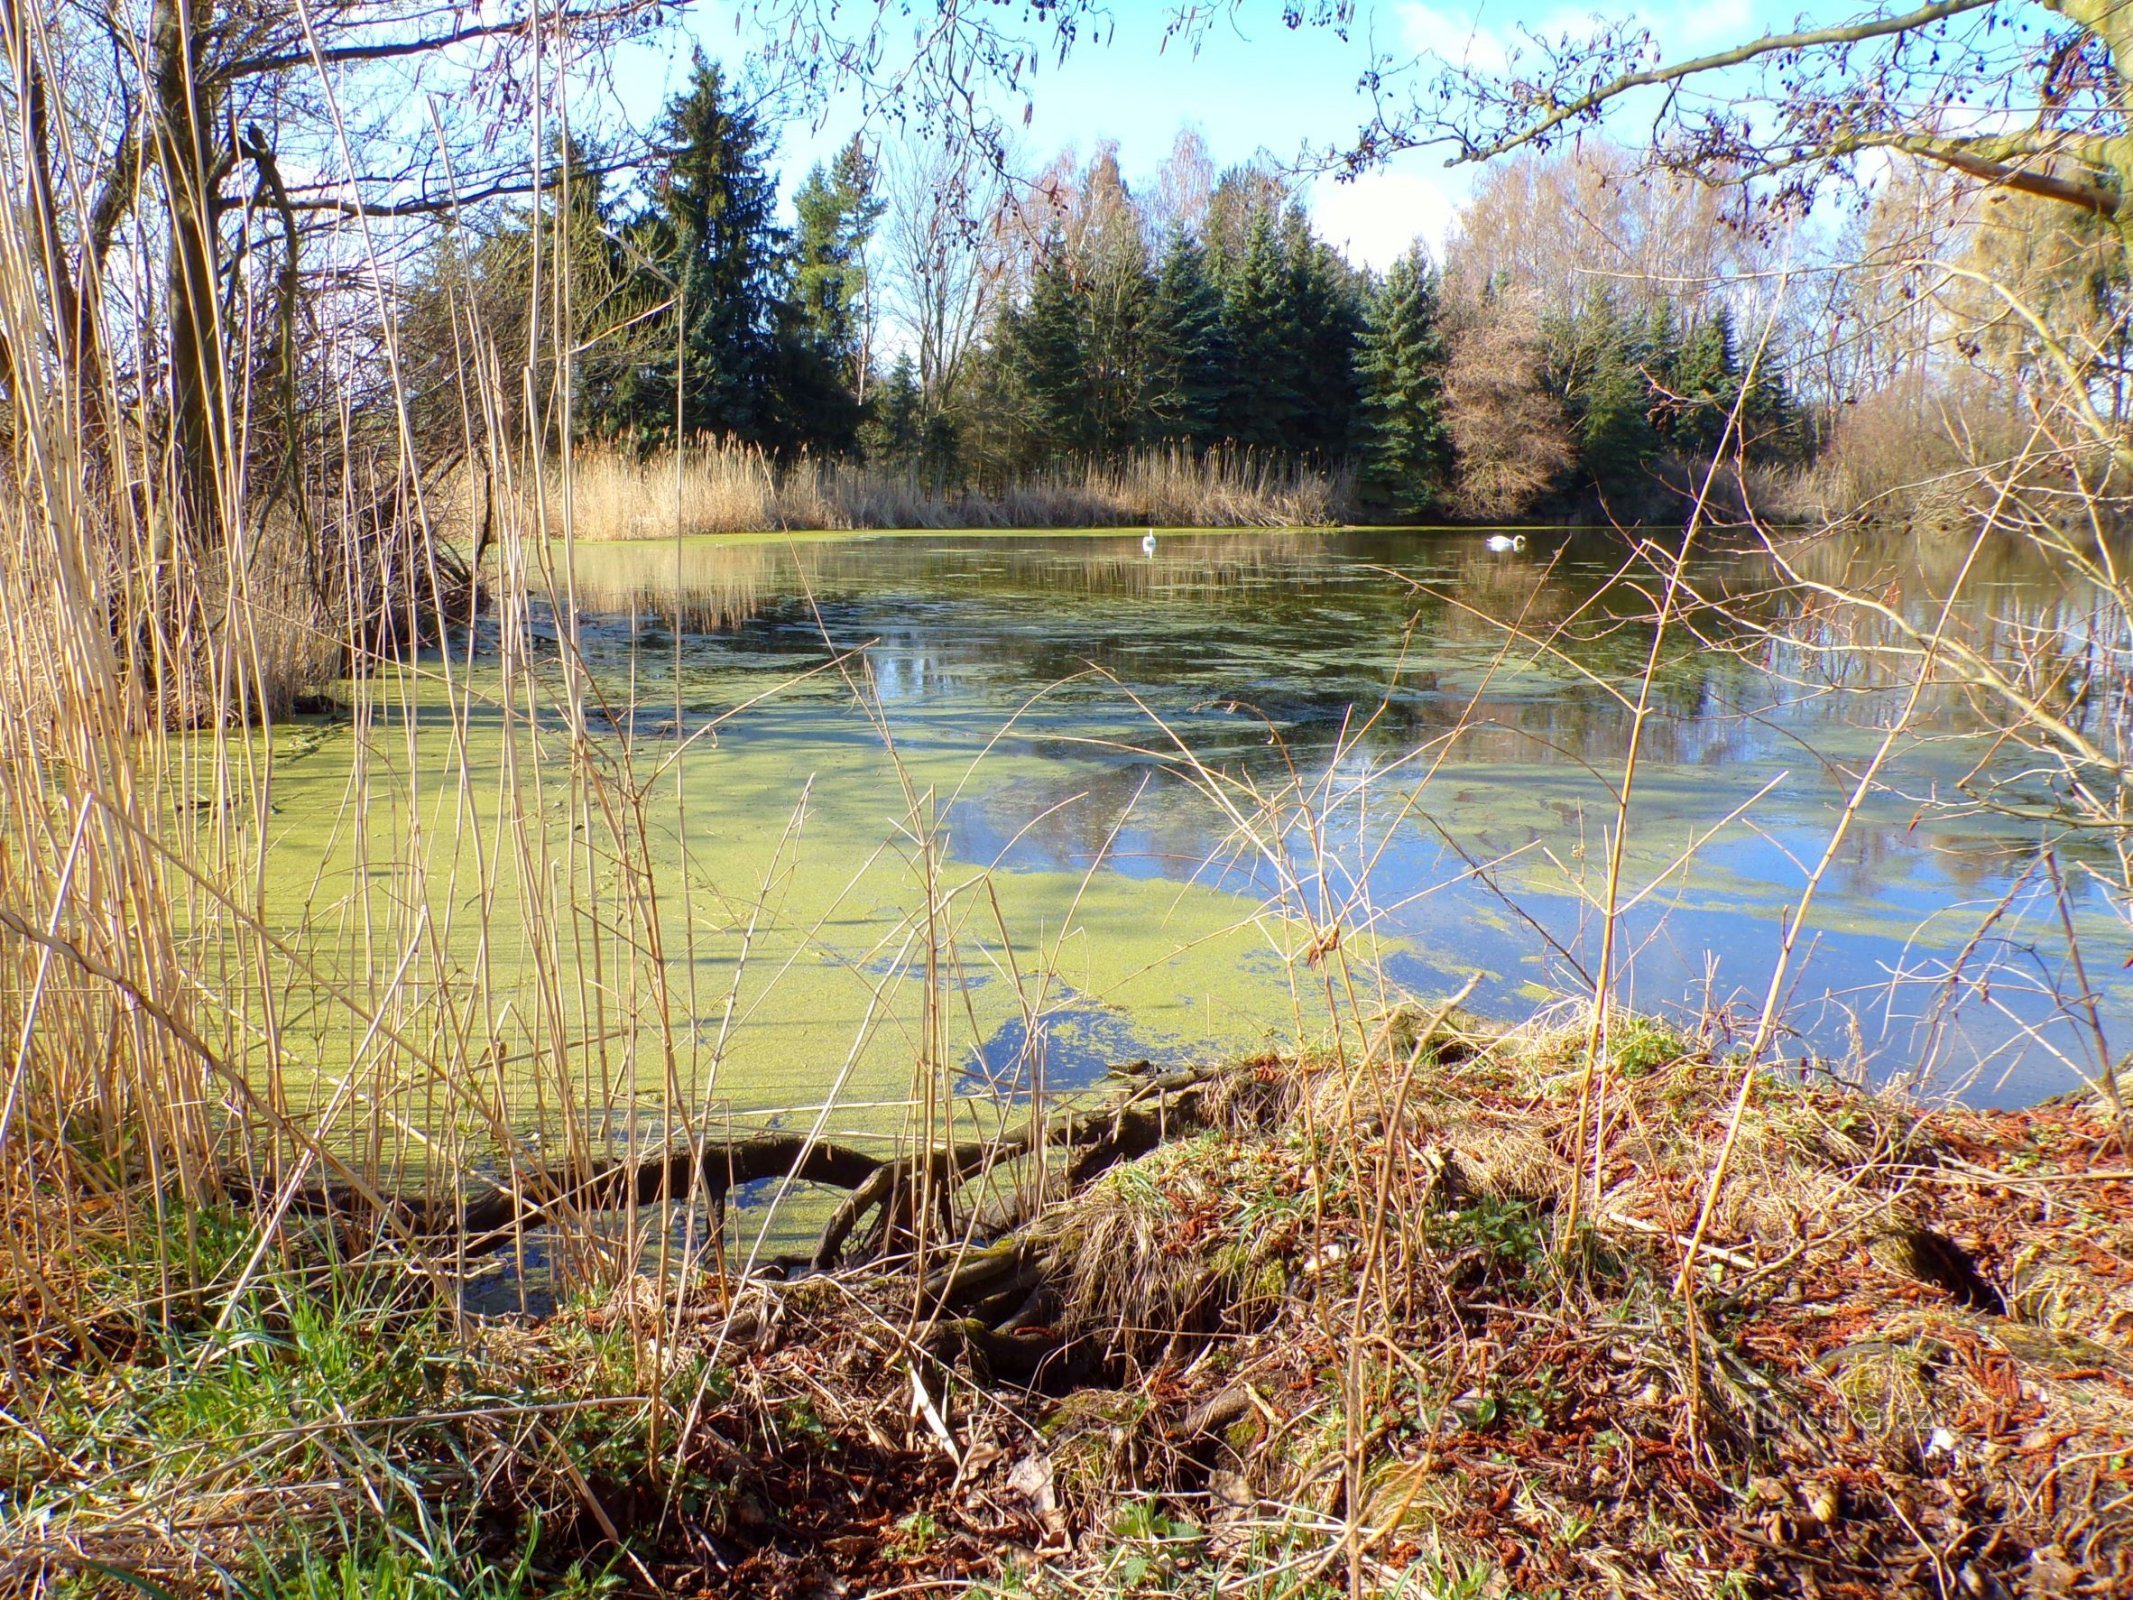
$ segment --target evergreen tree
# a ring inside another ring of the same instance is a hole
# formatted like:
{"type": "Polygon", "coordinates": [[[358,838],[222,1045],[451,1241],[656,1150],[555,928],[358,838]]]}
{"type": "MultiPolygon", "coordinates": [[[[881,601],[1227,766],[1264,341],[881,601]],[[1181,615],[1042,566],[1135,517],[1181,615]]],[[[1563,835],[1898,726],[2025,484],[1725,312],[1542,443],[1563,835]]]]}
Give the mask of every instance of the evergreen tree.
{"type": "Polygon", "coordinates": [[[1279,176],[1254,162],[1224,170],[1209,196],[1201,240],[1208,254],[1210,275],[1225,286],[1241,268],[1253,223],[1261,216],[1278,217],[1290,198],[1288,186],[1279,176]]]}
{"type": "Polygon", "coordinates": [[[1732,414],[1741,397],[1743,376],[1738,364],[1730,314],[1723,305],[1712,308],[1691,328],[1671,361],[1664,363],[1673,409],[1669,434],[1675,447],[1705,462],[1721,447],[1732,414]]]}
{"type": "MultiPolygon", "coordinates": [[[[688,85],[667,107],[663,133],[669,155],[655,182],[653,207],[639,233],[644,252],[673,286],[682,319],[682,410],[667,431],[727,434],[773,446],[792,442],[791,418],[778,403],[782,389],[781,332],[787,313],[787,233],[775,223],[775,182],[767,167],[774,149],[768,132],[753,112],[729,105],[721,69],[697,52],[688,85]]],[[[672,351],[655,364],[653,392],[675,393],[672,351]]]]}
{"type": "Polygon", "coordinates": [[[1110,457],[1132,448],[1145,436],[1151,400],[1148,324],[1155,286],[1149,269],[1145,220],[1119,170],[1114,152],[1105,147],[1089,165],[1060,232],[1049,241],[1032,291],[1028,331],[1032,393],[1038,398],[1046,434],[1044,454],[1110,457]]]}
{"type": "Polygon", "coordinates": [[[876,384],[867,400],[867,417],[860,434],[863,452],[870,461],[891,465],[908,465],[918,457],[924,428],[924,402],[914,361],[908,352],[901,354],[885,379],[876,384]]]}
{"type": "Polygon", "coordinates": [[[1805,465],[1812,453],[1812,437],[1808,422],[1780,374],[1766,363],[1758,363],[1743,410],[1743,429],[1746,453],[1751,461],[1762,464],[1805,465]]]}
{"type": "Polygon", "coordinates": [[[1672,441],[1691,456],[1705,460],[1724,446],[1728,454],[1738,449],[1750,462],[1798,460],[1805,439],[1800,417],[1781,379],[1760,362],[1752,382],[1746,371],[1730,309],[1721,303],[1710,307],[1684,338],[1668,384],[1677,408],[1672,441]],[[1738,406],[1738,432],[1726,443],[1727,423],[1738,406]]]}
{"type": "Polygon", "coordinates": [[[1226,278],[1225,325],[1232,351],[1233,381],[1224,417],[1226,429],[1238,442],[1258,448],[1338,457],[1352,446],[1357,393],[1354,359],[1362,322],[1361,277],[1332,249],[1314,237],[1299,206],[1280,216],[1264,208],[1253,217],[1237,262],[1226,278]]]}
{"type": "Polygon", "coordinates": [[[519,415],[525,391],[511,384],[501,397],[507,431],[535,428],[546,449],[560,446],[563,415],[556,403],[555,340],[550,326],[529,327],[529,286],[537,251],[544,274],[568,263],[571,425],[578,439],[610,437],[627,429],[638,406],[646,347],[658,337],[644,315],[665,297],[622,250],[615,213],[599,173],[599,153],[570,140],[560,142],[551,156],[550,185],[539,199],[456,223],[419,264],[407,291],[403,346],[411,419],[426,437],[462,428],[464,399],[454,330],[472,306],[486,335],[500,350],[528,353],[534,365],[534,419],[519,415]]]}
{"type": "Polygon", "coordinates": [[[618,220],[594,160],[573,141],[566,148],[567,257],[571,276],[569,303],[573,325],[573,427],[580,438],[607,439],[626,432],[644,400],[646,355],[658,332],[656,320],[644,316],[663,296],[622,245],[618,220]]]}
{"type": "Polygon", "coordinates": [[[1271,214],[1263,210],[1253,217],[1240,255],[1230,276],[1224,311],[1226,331],[1234,356],[1233,383],[1224,408],[1225,431],[1240,444],[1261,449],[1294,449],[1296,427],[1305,405],[1295,380],[1307,333],[1298,315],[1294,280],[1283,238],[1271,214]]]}
{"type": "Polygon", "coordinates": [[[1291,356],[1290,381],[1301,401],[1288,448],[1331,459],[1347,455],[1355,441],[1359,392],[1356,355],[1363,324],[1366,280],[1335,249],[1314,237],[1301,206],[1292,207],[1284,221],[1285,250],[1290,267],[1293,320],[1301,332],[1300,343],[1291,356]]]}
{"type": "Polygon", "coordinates": [[[1144,437],[1151,400],[1148,324],[1155,287],[1149,265],[1146,219],[1119,171],[1114,150],[1104,149],[1085,174],[1071,248],[1079,297],[1081,332],[1080,417],[1072,431],[1085,452],[1109,457],[1133,448],[1144,437]]]}
{"type": "Polygon", "coordinates": [[[794,198],[797,226],[793,256],[793,298],[803,325],[817,347],[839,368],[856,392],[863,387],[868,293],[866,251],[887,206],[879,192],[877,167],[856,135],[826,169],[818,163],[794,198]]]}
{"type": "Polygon", "coordinates": [[[1221,438],[1223,400],[1233,381],[1231,356],[1224,323],[1222,297],[1214,281],[1205,248],[1182,228],[1172,227],[1151,299],[1147,329],[1148,403],[1146,436],[1152,441],[1185,441],[1199,450],[1221,438]]]}
{"type": "Polygon", "coordinates": [[[1662,443],[1653,413],[1659,404],[1647,372],[1651,355],[1647,324],[1624,315],[1612,302],[1602,299],[1567,317],[1555,319],[1549,326],[1551,382],[1571,421],[1578,450],[1580,475],[1594,488],[1611,512],[1634,516],[1653,486],[1652,469],[1662,443]]]}
{"type": "Polygon", "coordinates": [[[1010,323],[1006,342],[1008,360],[1018,368],[1030,405],[1035,454],[1040,459],[1085,452],[1095,448],[1093,421],[1083,392],[1087,357],[1082,296],[1071,258],[1056,232],[1047,239],[1033,277],[1029,300],[1010,323]]]}
{"type": "Polygon", "coordinates": [[[1671,296],[1662,296],[1641,310],[1637,341],[1641,350],[1642,370],[1650,396],[1648,415],[1662,445],[1674,445],[1682,410],[1673,398],[1680,393],[1686,334],[1671,296]]]}
{"type": "Polygon", "coordinates": [[[1436,277],[1419,247],[1398,260],[1371,299],[1355,366],[1361,380],[1363,421],[1361,443],[1364,491],[1373,502],[1400,516],[1421,516],[1433,507],[1447,480],[1452,462],[1450,434],[1444,411],[1443,381],[1447,355],[1441,332],[1436,277]]]}
{"type": "Polygon", "coordinates": [[[1088,417],[1081,431],[1089,449],[1109,456],[1129,450],[1145,439],[1152,423],[1154,378],[1150,360],[1149,324],[1156,287],[1147,267],[1146,251],[1136,236],[1131,249],[1121,249],[1097,261],[1085,300],[1083,402],[1088,417]]]}

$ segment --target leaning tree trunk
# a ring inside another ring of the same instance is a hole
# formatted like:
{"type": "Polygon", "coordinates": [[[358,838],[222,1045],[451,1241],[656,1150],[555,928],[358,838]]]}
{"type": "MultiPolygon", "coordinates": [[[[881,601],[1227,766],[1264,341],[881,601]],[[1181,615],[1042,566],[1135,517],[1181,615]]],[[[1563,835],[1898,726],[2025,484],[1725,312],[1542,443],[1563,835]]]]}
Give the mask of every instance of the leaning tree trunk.
{"type": "Polygon", "coordinates": [[[163,180],[169,223],[167,277],[173,507],[171,523],[181,539],[212,544],[225,516],[220,496],[229,452],[226,383],[218,314],[218,235],[214,193],[218,167],[209,143],[216,116],[210,88],[200,71],[212,0],[154,0],[150,31],[151,91],[154,103],[156,160],[163,180]]]}

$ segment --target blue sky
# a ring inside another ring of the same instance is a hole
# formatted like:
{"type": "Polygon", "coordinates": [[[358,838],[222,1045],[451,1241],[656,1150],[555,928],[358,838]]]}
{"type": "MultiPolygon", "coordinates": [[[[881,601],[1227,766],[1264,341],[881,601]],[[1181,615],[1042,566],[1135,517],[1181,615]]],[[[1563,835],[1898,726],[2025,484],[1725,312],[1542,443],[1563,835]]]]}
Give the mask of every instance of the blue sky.
{"type": "MultiPolygon", "coordinates": [[[[1085,156],[1103,139],[1117,139],[1128,180],[1153,172],[1184,125],[1201,131],[1219,168],[1264,152],[1281,161],[1352,134],[1365,110],[1355,84],[1374,47],[1403,56],[1425,51],[1484,69],[1498,65],[1521,28],[1552,34],[1588,31],[1594,18],[1637,14],[1673,55],[1702,53],[1788,22],[1799,13],[1764,0],[1656,0],[1641,7],[1506,0],[1358,0],[1356,24],[1345,42],[1327,30],[1283,28],[1278,0],[1249,0],[1210,27],[1196,50],[1162,40],[1174,0],[1114,0],[1108,40],[1084,39],[1062,67],[1048,56],[1029,87],[1034,110],[1020,152],[1032,168],[1069,144],[1085,156]]],[[[1382,268],[1418,236],[1437,248],[1474,176],[1470,169],[1447,170],[1435,152],[1412,152],[1354,183],[1316,182],[1309,200],[1321,231],[1363,261],[1382,268]]],[[[857,104],[837,104],[820,129],[791,123],[781,131],[782,192],[788,197],[808,168],[848,137],[858,118],[857,104]]],[[[621,75],[635,117],[645,118],[687,70],[687,44],[677,40],[670,51],[631,62],[621,75]]],[[[685,31],[721,60],[738,61],[744,50],[731,5],[706,5],[692,12],[685,31]]],[[[874,131],[893,141],[894,127],[874,131]]]]}
{"type": "MultiPolygon", "coordinates": [[[[1357,20],[1345,41],[1328,30],[1283,28],[1280,0],[1247,0],[1206,29],[1196,48],[1161,39],[1176,0],[1112,0],[1107,37],[1094,27],[1062,65],[1048,54],[1028,88],[1032,110],[1019,155],[1034,170],[1068,144],[1085,157],[1104,139],[1116,139],[1128,181],[1154,173],[1181,127],[1199,128],[1218,167],[1264,154],[1283,161],[1352,136],[1366,110],[1356,82],[1375,49],[1406,58],[1425,52],[1485,69],[1499,66],[1520,32],[1586,34],[1596,19],[1636,15],[1674,56],[1718,49],[1793,20],[1803,6],[1771,0],[1650,0],[1643,6],[1572,0],[1357,0],[1357,20]]],[[[1471,169],[1449,169],[1436,151],[1413,151],[1355,182],[1315,182],[1309,200],[1320,231],[1375,268],[1387,265],[1417,237],[1438,248],[1475,176],[1471,169]]],[[[616,74],[635,121],[645,125],[687,72],[690,40],[732,65],[748,50],[732,4],[699,4],[659,51],[635,51],[616,74]]],[[[857,127],[861,107],[848,98],[831,106],[820,127],[794,121],[781,130],[781,194],[789,198],[811,164],[830,155],[857,127]]],[[[1834,12],[1834,0],[1809,0],[1808,14],[1834,12]]],[[[895,124],[876,124],[874,136],[894,144],[895,124]]],[[[1020,123],[1022,99],[1002,109],[1020,123]]],[[[1013,18],[1016,4],[1008,0],[997,11],[1013,18]]],[[[864,0],[850,14],[876,11],[864,0]]]]}

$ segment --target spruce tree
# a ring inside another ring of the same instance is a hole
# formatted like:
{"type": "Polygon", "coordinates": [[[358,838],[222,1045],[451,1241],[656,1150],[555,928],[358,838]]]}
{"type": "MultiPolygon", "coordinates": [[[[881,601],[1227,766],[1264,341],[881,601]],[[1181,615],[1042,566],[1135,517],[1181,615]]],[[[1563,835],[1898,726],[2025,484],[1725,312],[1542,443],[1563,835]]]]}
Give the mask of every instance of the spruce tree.
{"type": "Polygon", "coordinates": [[[871,461],[886,465],[909,465],[918,458],[924,426],[924,404],[913,357],[907,352],[901,354],[885,379],[877,383],[869,395],[860,440],[864,455],[871,461]]]}
{"type": "Polygon", "coordinates": [[[1712,308],[1691,328],[1669,366],[1667,387],[1672,391],[1675,412],[1670,432],[1674,446],[1695,458],[1707,461],[1722,446],[1730,417],[1741,398],[1742,384],[1730,314],[1723,305],[1712,308]]]}
{"type": "Polygon", "coordinates": [[[1284,242],[1272,216],[1263,210],[1253,217],[1230,280],[1225,301],[1225,326],[1234,355],[1233,384],[1224,410],[1228,433],[1241,444],[1262,449],[1289,450],[1296,447],[1296,428],[1305,404],[1295,380],[1306,332],[1297,312],[1295,283],[1284,242]]]}
{"type": "MultiPolygon", "coordinates": [[[[619,224],[599,170],[601,153],[572,139],[557,142],[550,191],[533,204],[507,209],[495,230],[479,237],[470,250],[453,240],[439,253],[437,278],[425,271],[414,286],[415,304],[444,293],[462,258],[471,280],[461,292],[472,294],[488,334],[503,349],[525,349],[530,341],[537,365],[535,385],[545,446],[557,445],[562,416],[550,408],[554,391],[554,341],[545,328],[528,337],[528,284],[537,251],[546,271],[559,256],[570,262],[571,425],[579,439],[629,439],[649,401],[642,371],[647,352],[661,336],[650,313],[666,297],[623,249],[615,234],[619,224]]],[[[456,371],[453,348],[447,343],[437,348],[417,347],[408,351],[408,373],[414,410],[431,413],[440,398],[456,418],[461,399],[456,378],[436,387],[428,375],[456,371]]],[[[437,309],[447,327],[457,315],[446,298],[437,309]]],[[[671,390],[663,408],[671,412],[671,390]]]]}
{"type": "Polygon", "coordinates": [[[1034,275],[1029,300],[1015,316],[1008,330],[1006,355],[1018,369],[1034,412],[1029,420],[1037,434],[1037,453],[1041,458],[1068,455],[1090,450],[1092,426],[1083,384],[1086,361],[1081,290],[1063,241],[1055,234],[1047,239],[1034,275]]]}
{"type": "Polygon", "coordinates": [[[1147,325],[1147,358],[1150,386],[1146,435],[1151,442],[1180,441],[1202,450],[1221,437],[1223,400],[1232,383],[1231,356],[1223,320],[1222,297],[1210,271],[1207,250],[1182,227],[1172,227],[1154,289],[1147,325]]]}
{"type": "Polygon", "coordinates": [[[877,167],[856,135],[826,168],[816,165],[794,198],[797,225],[793,253],[793,298],[807,333],[845,375],[856,391],[863,384],[864,342],[868,290],[865,254],[887,204],[878,192],[877,167]]]}
{"type": "Polygon", "coordinates": [[[1742,429],[1748,458],[1755,463],[1805,465],[1811,453],[1812,442],[1807,421],[1780,373],[1766,360],[1758,362],[1743,407],[1742,429]]]}
{"type": "MultiPolygon", "coordinates": [[[[668,106],[663,131],[668,157],[654,184],[653,208],[639,232],[641,249],[674,288],[682,316],[682,413],[677,423],[684,434],[714,433],[774,444],[786,442],[778,405],[781,323],[785,314],[787,233],[775,223],[775,184],[767,165],[773,150],[768,132],[753,112],[728,106],[721,69],[697,52],[688,85],[668,106]]],[[[675,393],[671,349],[649,387],[651,395],[675,393]]]]}
{"type": "Polygon", "coordinates": [[[1653,486],[1652,469],[1662,443],[1653,415],[1659,404],[1646,369],[1649,363],[1648,329],[1605,299],[1550,324],[1551,380],[1573,424],[1581,474],[1613,513],[1634,516],[1653,486]]]}
{"type": "Polygon", "coordinates": [[[1118,454],[1139,443],[1148,428],[1153,380],[1149,358],[1149,320],[1156,292],[1136,215],[1101,239],[1085,243],[1079,281],[1080,340],[1079,415],[1070,431],[1083,451],[1105,456],[1118,454]]]}
{"type": "Polygon", "coordinates": [[[1291,282],[1292,314],[1300,336],[1290,355],[1289,381],[1300,399],[1289,448],[1331,460],[1346,455],[1355,442],[1359,393],[1355,360],[1364,317],[1366,279],[1332,248],[1314,236],[1301,206],[1292,206],[1284,220],[1283,231],[1291,282]]]}
{"type": "Polygon", "coordinates": [[[1398,260],[1371,298],[1355,365],[1362,387],[1361,461],[1364,493],[1371,503],[1399,517],[1421,517],[1435,506],[1450,473],[1452,451],[1442,391],[1447,352],[1440,328],[1436,276],[1419,247],[1398,260]]]}

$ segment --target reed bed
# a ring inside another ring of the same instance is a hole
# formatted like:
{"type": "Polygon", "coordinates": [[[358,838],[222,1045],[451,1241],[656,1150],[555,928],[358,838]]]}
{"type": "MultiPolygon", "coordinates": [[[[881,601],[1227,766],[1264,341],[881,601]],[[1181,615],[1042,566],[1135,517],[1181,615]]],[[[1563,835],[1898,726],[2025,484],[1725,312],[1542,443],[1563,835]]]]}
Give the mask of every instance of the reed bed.
{"type": "MultiPolygon", "coordinates": [[[[775,530],[1026,528],[1151,525],[1165,527],[1318,527],[1338,523],[1351,505],[1351,480],[1345,469],[1324,469],[1248,450],[1218,448],[1200,454],[1178,445],[1144,449],[1114,460],[1050,469],[990,490],[937,484],[919,470],[807,455],[781,460],[754,446],[721,440],[641,457],[606,449],[580,450],[570,460],[572,527],[577,538],[624,540],[775,530]]],[[[548,468],[547,498],[560,505],[562,467],[548,468]]]]}

